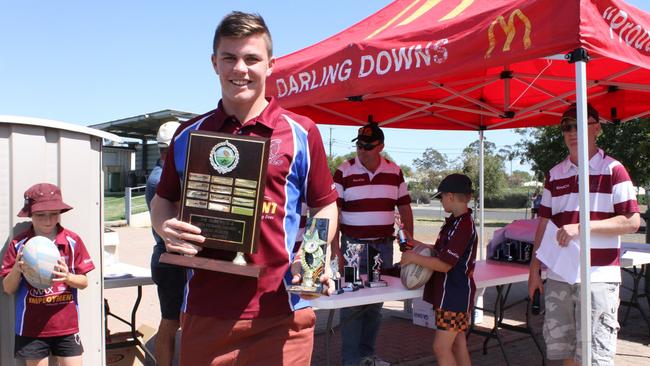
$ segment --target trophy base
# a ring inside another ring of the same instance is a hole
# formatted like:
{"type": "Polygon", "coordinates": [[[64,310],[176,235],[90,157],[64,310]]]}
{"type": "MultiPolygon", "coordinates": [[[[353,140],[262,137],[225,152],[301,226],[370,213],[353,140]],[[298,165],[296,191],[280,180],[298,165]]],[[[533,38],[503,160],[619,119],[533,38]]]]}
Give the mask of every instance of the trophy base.
{"type": "Polygon", "coordinates": [[[311,286],[295,285],[291,285],[286,288],[286,292],[299,295],[308,295],[316,297],[322,295],[322,285],[317,286],[315,287],[311,286]]]}
{"type": "Polygon", "coordinates": [[[365,285],[370,288],[387,287],[388,285],[388,283],[387,282],[383,280],[378,280],[380,281],[366,281],[365,285]]]}
{"type": "Polygon", "coordinates": [[[252,264],[241,265],[235,264],[230,261],[220,260],[196,256],[187,256],[169,253],[162,253],[160,257],[160,262],[179,266],[227,273],[244,276],[259,278],[264,270],[264,267],[258,265],[252,264]]]}

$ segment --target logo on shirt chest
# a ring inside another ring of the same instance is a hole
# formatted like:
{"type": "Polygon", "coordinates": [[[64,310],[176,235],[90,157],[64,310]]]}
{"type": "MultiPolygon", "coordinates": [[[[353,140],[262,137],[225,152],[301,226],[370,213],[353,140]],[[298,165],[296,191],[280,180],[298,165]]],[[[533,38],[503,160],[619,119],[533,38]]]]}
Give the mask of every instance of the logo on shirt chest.
{"type": "Polygon", "coordinates": [[[281,152],[281,147],[282,139],[274,139],[270,142],[268,163],[271,165],[278,166],[282,165],[285,160],[283,159],[283,155],[281,152]]]}

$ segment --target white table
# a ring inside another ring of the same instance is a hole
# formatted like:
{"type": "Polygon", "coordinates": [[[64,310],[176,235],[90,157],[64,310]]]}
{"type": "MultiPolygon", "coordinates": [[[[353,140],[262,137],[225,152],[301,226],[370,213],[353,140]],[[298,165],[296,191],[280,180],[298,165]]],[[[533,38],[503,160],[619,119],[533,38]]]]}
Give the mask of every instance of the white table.
{"type": "Polygon", "coordinates": [[[154,284],[151,275],[150,269],[131,265],[124,263],[115,263],[104,267],[104,289],[111,289],[129,287],[137,287],[137,298],[132,308],[130,321],[126,320],[110,311],[108,301],[104,298],[105,310],[105,315],[104,319],[107,332],[107,338],[111,336],[108,334],[107,321],[109,315],[126,324],[130,327],[130,338],[124,341],[111,343],[106,344],[107,349],[126,347],[134,345],[141,348],[143,352],[155,362],[155,357],[143,344],[140,339],[136,326],[136,313],[142,298],[142,286],[150,285],[154,284]]]}
{"type": "MultiPolygon", "coordinates": [[[[491,332],[472,330],[472,332],[485,336],[484,351],[487,346],[487,341],[491,338],[497,339],[507,363],[507,358],[498,331],[501,327],[522,332],[530,333],[530,328],[516,327],[502,323],[504,310],[513,305],[505,306],[509,287],[503,293],[504,287],[514,283],[527,281],[529,272],[528,265],[506,263],[490,261],[477,261],[474,273],[474,277],[477,289],[492,287],[497,287],[497,298],[494,305],[495,323],[491,332]]],[[[421,298],[423,293],[423,288],[409,290],[403,287],[399,278],[387,276],[381,278],[389,283],[387,287],[373,288],[363,288],[357,291],[330,296],[323,296],[311,301],[312,307],[330,310],[326,327],[325,343],[326,359],[326,364],[330,365],[330,338],[334,330],[332,326],[335,309],[383,302],[421,298]]],[[[537,344],[537,340],[533,338],[541,351],[541,346],[537,344]]]]}
{"type": "MultiPolygon", "coordinates": [[[[627,306],[627,310],[621,323],[625,324],[628,318],[631,308],[637,309],[647,324],[650,333],[650,319],[644,310],[640,305],[639,298],[645,297],[650,306],[650,297],[646,290],[639,290],[640,279],[644,278],[646,271],[650,270],[647,265],[650,263],[650,245],[643,243],[633,243],[623,242],[621,245],[621,253],[620,264],[624,272],[632,275],[633,283],[632,289],[622,285],[620,286],[632,292],[629,300],[623,300],[619,303],[623,306],[627,306]]],[[[646,283],[646,288],[650,285],[646,283]]]]}

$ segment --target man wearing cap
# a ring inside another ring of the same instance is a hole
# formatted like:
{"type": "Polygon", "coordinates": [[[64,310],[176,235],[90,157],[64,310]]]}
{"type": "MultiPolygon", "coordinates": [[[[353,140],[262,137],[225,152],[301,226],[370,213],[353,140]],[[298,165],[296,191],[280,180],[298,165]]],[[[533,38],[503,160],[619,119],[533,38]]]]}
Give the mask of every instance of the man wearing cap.
{"type": "MultiPolygon", "coordinates": [[[[617,313],[619,302],[620,269],[619,265],[620,235],[637,232],[640,222],[639,210],[632,182],[624,166],[597,147],[596,139],[601,130],[598,112],[588,104],[587,138],[589,162],[589,182],[591,249],[591,309],[592,335],[591,352],[594,365],[612,365],[616,351],[616,340],[618,328],[617,313]]],[[[580,234],[578,184],[578,147],[576,109],[575,103],[567,109],[562,116],[560,126],[570,156],[551,169],[547,175],[538,214],[540,219],[536,233],[534,251],[539,247],[548,225],[557,226],[556,238],[559,247],[566,247],[571,240],[579,240],[580,234]]],[[[547,357],[552,360],[564,360],[564,365],[577,365],[581,362],[580,319],[580,283],[570,284],[551,270],[547,270],[547,281],[545,289],[540,278],[540,260],[532,258],[528,285],[530,297],[538,290],[545,295],[546,309],[543,331],[547,349],[547,357]]]]}
{"type": "MultiPolygon", "coordinates": [[[[356,142],[357,157],[341,164],[335,173],[334,180],[339,197],[337,202],[339,210],[339,217],[342,248],[341,252],[346,252],[348,245],[360,243],[380,251],[384,269],[393,267],[393,251],[395,210],[397,206],[405,230],[413,233],[413,217],[410,205],[411,201],[401,169],[396,164],[379,155],[384,147],[384,133],[376,123],[370,123],[358,129],[358,136],[351,141],[356,142]]],[[[383,303],[374,304],[341,309],[342,335],[342,359],[344,365],[384,365],[388,363],[375,358],[375,343],[381,320],[381,310],[383,303]]],[[[367,248],[360,256],[360,271],[367,274],[367,248]]]]}
{"type": "MultiPolygon", "coordinates": [[[[151,267],[152,279],[156,283],[161,313],[161,319],[155,341],[155,356],[158,365],[165,366],[171,365],[174,354],[176,333],[180,326],[180,311],[183,299],[183,294],[185,282],[185,269],[159,262],[160,255],[166,251],[164,242],[156,232],[152,229],[153,236],[156,241],[151,258],[151,267]]],[[[168,149],[173,136],[180,123],[172,121],[161,125],[157,133],[157,139],[160,157],[147,179],[145,190],[145,197],[148,208],[151,212],[151,201],[155,194],[162,172],[168,149]]]]}

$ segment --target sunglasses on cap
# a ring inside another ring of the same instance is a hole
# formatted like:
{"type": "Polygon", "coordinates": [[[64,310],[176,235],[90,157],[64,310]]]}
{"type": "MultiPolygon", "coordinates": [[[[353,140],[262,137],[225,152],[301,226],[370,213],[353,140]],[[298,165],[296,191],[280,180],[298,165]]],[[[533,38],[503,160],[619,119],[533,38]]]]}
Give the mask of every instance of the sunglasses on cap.
{"type": "MultiPolygon", "coordinates": [[[[572,130],[576,130],[577,132],[577,121],[574,119],[568,119],[568,118],[563,121],[570,121],[573,123],[562,123],[560,126],[561,131],[564,132],[571,132],[572,130]]],[[[587,125],[592,125],[597,124],[600,122],[594,121],[590,122],[588,122],[587,125]]]]}
{"type": "Polygon", "coordinates": [[[356,143],[356,147],[367,151],[373,150],[375,148],[380,144],[378,143],[374,144],[370,143],[364,143],[360,141],[357,141],[356,143]]]}

